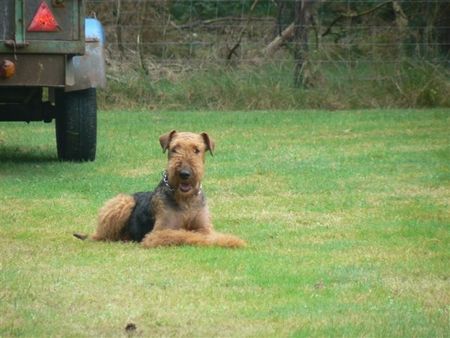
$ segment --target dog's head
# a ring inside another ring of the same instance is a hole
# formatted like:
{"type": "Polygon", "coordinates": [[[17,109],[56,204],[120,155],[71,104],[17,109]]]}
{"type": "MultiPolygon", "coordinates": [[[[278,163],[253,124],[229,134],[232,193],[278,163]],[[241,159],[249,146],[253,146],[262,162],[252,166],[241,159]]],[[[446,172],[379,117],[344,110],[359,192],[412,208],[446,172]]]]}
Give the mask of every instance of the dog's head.
{"type": "Polygon", "coordinates": [[[200,134],[187,132],[178,132],[174,130],[171,132],[161,135],[159,139],[163,152],[168,151],[168,163],[167,172],[169,185],[179,193],[186,196],[199,193],[204,172],[205,155],[208,150],[212,155],[215,147],[214,142],[206,132],[200,134]]]}

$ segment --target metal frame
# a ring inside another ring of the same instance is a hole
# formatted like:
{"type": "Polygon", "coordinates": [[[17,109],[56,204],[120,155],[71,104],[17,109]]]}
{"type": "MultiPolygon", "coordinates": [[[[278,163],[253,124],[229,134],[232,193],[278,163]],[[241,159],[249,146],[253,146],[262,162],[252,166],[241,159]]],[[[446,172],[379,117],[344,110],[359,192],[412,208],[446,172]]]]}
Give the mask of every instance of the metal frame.
{"type": "Polygon", "coordinates": [[[0,44],[0,53],[41,54],[41,53],[50,54],[83,55],[85,51],[85,35],[84,18],[80,19],[84,10],[84,1],[80,0],[74,0],[72,3],[74,16],[73,17],[73,24],[79,24],[79,39],[70,41],[64,40],[27,40],[24,9],[26,0],[15,0],[15,29],[14,40],[5,41],[4,44],[0,44]],[[81,6],[77,6],[79,2],[81,6]]]}

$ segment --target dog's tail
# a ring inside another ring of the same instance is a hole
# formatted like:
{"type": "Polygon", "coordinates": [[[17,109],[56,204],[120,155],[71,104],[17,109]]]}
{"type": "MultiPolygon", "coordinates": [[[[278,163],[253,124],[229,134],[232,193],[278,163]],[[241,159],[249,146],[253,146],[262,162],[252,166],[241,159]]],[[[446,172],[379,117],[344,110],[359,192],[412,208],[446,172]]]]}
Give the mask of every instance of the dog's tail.
{"type": "Polygon", "coordinates": [[[77,233],[73,233],[73,236],[79,239],[84,241],[85,240],[89,238],[90,236],[85,234],[77,233]]]}
{"type": "Polygon", "coordinates": [[[79,233],[74,233],[73,236],[81,240],[108,241],[114,241],[123,240],[123,230],[135,206],[135,201],[133,196],[124,194],[120,194],[106,202],[99,212],[97,227],[94,233],[90,235],[79,233]]]}

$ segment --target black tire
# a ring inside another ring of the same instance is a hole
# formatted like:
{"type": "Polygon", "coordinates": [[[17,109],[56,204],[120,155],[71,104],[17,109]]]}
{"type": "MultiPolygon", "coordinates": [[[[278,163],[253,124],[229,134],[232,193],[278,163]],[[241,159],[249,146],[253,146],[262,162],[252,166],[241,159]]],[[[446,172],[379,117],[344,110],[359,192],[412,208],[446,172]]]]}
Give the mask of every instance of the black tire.
{"type": "Polygon", "coordinates": [[[56,93],[56,134],[58,158],[64,161],[91,161],[95,160],[96,151],[97,125],[96,88],[90,88],[88,89],[70,92],[65,92],[59,89],[56,93]]]}

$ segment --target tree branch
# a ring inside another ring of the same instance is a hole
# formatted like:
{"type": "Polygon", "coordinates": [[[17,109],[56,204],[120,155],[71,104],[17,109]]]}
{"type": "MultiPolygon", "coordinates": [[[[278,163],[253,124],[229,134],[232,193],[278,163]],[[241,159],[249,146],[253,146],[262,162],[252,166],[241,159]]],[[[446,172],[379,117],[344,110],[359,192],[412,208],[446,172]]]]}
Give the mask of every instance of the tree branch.
{"type": "MultiPolygon", "coordinates": [[[[249,16],[244,26],[241,30],[237,41],[232,48],[230,48],[228,53],[227,54],[226,58],[229,62],[235,53],[237,49],[240,45],[244,34],[247,29],[250,22],[250,18],[249,16]]],[[[254,0],[254,1],[250,9],[250,13],[252,13],[254,9],[259,1],[260,0],[254,0]]]]}
{"type": "Polygon", "coordinates": [[[355,18],[367,15],[372,13],[384,6],[393,2],[391,1],[386,1],[368,10],[359,13],[351,12],[342,13],[332,21],[330,25],[327,28],[321,35],[323,37],[327,35],[331,32],[332,27],[336,24],[341,20],[347,18],[355,18]]]}

